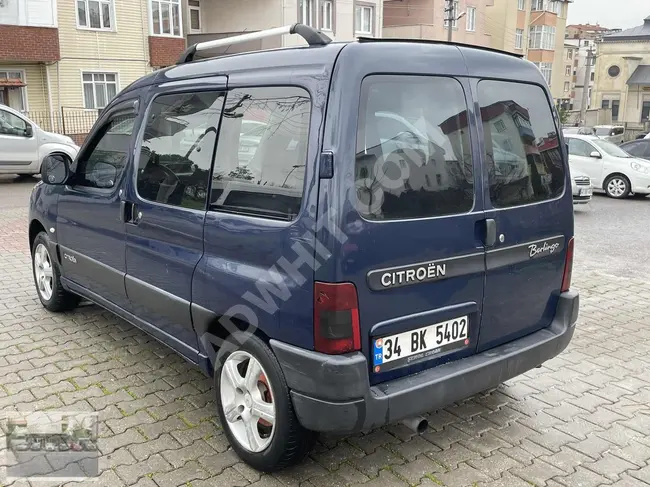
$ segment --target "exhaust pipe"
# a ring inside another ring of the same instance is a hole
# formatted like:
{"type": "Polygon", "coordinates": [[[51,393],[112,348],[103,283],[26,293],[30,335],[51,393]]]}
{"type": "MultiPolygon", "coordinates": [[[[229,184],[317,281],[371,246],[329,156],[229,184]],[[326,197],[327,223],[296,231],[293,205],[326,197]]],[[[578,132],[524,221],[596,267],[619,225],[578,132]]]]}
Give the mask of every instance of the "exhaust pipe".
{"type": "Polygon", "coordinates": [[[415,417],[408,418],[402,421],[402,423],[411,430],[421,436],[428,428],[428,420],[421,416],[417,416],[415,417]]]}

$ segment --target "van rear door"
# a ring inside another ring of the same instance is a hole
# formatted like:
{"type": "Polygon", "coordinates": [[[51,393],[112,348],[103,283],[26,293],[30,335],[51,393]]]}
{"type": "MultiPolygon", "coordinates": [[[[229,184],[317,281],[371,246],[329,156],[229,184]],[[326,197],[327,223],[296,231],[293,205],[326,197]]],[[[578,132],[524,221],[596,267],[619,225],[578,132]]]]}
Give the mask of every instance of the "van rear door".
{"type": "Polygon", "coordinates": [[[573,235],[572,197],[568,177],[567,165],[556,123],[546,91],[539,85],[497,80],[474,80],[474,90],[478,95],[484,144],[483,156],[485,169],[485,205],[487,218],[494,221],[496,239],[489,244],[486,256],[487,275],[481,328],[478,347],[481,351],[515,339],[548,326],[553,319],[562,284],[566,250],[573,235]]]}
{"type": "Polygon", "coordinates": [[[449,76],[369,75],[362,80],[354,169],[355,194],[339,194],[353,205],[341,204],[345,211],[340,220],[348,238],[343,248],[337,281],[352,281],[357,289],[362,348],[369,360],[372,384],[413,373],[475,353],[481,318],[485,273],[485,251],[482,239],[484,227],[483,199],[479,166],[474,167],[468,126],[475,121],[473,113],[468,114],[466,96],[470,89],[466,81],[449,76]]]}

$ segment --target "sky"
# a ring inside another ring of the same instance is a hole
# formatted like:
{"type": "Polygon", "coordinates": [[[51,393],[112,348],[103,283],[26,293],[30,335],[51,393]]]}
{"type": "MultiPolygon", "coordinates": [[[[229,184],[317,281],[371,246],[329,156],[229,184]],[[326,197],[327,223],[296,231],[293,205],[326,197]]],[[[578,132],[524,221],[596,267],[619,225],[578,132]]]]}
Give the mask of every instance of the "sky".
{"type": "Polygon", "coordinates": [[[589,23],[594,24],[599,23],[601,26],[609,28],[620,28],[625,29],[637,26],[643,24],[643,19],[650,15],[650,3],[646,0],[575,0],[569,5],[568,20],[569,24],[589,23]]]}

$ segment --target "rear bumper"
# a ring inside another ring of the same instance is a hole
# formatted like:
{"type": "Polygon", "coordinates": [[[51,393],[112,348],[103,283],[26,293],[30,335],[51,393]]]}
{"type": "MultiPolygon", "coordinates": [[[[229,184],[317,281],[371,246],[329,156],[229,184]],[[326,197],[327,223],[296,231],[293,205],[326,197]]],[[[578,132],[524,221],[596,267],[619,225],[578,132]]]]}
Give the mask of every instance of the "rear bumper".
{"type": "Polygon", "coordinates": [[[439,366],[414,375],[373,386],[369,385],[369,366],[362,353],[332,356],[302,349],[272,340],[270,344],[280,363],[290,390],[296,415],[303,426],[310,430],[342,434],[363,431],[438,409],[498,385],[539,365],[561,353],[568,345],[573,335],[578,315],[579,297],[577,292],[570,291],[560,296],[555,318],[550,326],[522,338],[470,357],[439,366]]]}

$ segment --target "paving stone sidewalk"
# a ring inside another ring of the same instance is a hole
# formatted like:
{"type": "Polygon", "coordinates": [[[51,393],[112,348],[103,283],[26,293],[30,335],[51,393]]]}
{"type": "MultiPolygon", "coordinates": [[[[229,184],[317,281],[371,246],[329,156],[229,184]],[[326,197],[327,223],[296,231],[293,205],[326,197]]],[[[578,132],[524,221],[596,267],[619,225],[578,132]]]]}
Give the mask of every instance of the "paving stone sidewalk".
{"type": "MultiPolygon", "coordinates": [[[[309,459],[297,468],[265,477],[242,464],[229,448],[216,416],[210,382],[195,368],[142,332],[96,306],[84,306],[71,313],[56,315],[44,311],[38,302],[33,288],[26,232],[27,209],[25,195],[15,205],[5,187],[0,187],[0,410],[38,410],[99,411],[102,475],[92,486],[172,487],[177,486],[335,487],[353,485],[392,487],[412,485],[461,487],[598,486],[636,487],[650,484],[650,282],[617,278],[599,273],[577,262],[573,281],[581,293],[581,314],[575,339],[561,356],[489,393],[483,394],[429,415],[431,429],[419,438],[399,424],[348,438],[323,437],[309,459]]],[[[28,485],[28,481],[16,481],[13,485],[28,485]]],[[[32,485],[59,485],[57,481],[32,485]]]]}

